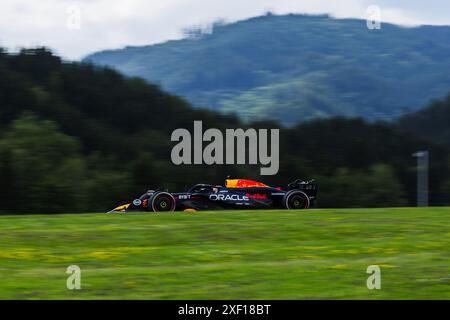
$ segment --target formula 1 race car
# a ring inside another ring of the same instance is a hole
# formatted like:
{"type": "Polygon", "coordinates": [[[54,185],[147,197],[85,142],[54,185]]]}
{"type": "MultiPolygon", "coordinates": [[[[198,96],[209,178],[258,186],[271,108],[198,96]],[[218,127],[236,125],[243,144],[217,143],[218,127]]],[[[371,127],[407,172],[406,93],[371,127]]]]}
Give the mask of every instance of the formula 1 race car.
{"type": "Polygon", "coordinates": [[[225,187],[216,185],[204,184],[199,184],[195,185],[186,192],[174,193],[158,190],[149,190],[140,197],[127,204],[119,206],[108,212],[149,211],[157,212],[170,211],[222,210],[231,209],[269,209],[273,208],[296,209],[307,209],[313,204],[316,198],[318,187],[312,180],[308,181],[296,180],[288,185],[285,191],[279,187],[271,187],[257,181],[242,179],[227,179],[225,182],[225,187]]]}

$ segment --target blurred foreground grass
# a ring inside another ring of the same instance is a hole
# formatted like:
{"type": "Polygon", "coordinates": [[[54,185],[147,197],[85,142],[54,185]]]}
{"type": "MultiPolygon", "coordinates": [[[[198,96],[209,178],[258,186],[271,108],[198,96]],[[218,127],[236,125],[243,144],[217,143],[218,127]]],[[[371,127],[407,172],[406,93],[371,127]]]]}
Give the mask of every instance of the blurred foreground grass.
{"type": "Polygon", "coordinates": [[[450,208],[397,208],[392,209],[328,209],[301,211],[240,211],[158,214],[144,213],[122,214],[35,215],[0,216],[0,299],[319,299],[450,299],[450,208]],[[370,265],[380,265],[382,278],[382,290],[368,290],[366,286],[366,268],[370,265]],[[82,270],[81,281],[82,290],[67,290],[66,285],[66,267],[77,264],[82,270]]]}

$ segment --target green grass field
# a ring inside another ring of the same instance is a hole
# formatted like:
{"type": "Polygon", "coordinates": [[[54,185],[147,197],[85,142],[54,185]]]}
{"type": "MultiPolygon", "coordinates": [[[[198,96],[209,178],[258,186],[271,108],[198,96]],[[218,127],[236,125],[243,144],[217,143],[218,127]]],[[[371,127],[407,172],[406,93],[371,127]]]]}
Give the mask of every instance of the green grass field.
{"type": "Polygon", "coordinates": [[[322,209],[303,211],[244,211],[159,214],[142,213],[126,214],[34,215],[12,216],[0,216],[0,299],[323,299],[450,299],[450,208],[400,208],[394,209],[322,209]],[[67,290],[66,285],[66,267],[77,264],[81,269],[81,290],[67,290]],[[367,275],[366,270],[369,265],[378,265],[381,269],[381,290],[369,290],[366,286],[367,275]]]}

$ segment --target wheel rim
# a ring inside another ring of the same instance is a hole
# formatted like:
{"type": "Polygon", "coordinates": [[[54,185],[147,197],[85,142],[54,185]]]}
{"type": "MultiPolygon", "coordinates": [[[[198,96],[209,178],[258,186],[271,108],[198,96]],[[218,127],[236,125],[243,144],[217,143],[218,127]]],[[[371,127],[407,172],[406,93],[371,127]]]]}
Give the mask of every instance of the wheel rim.
{"type": "Polygon", "coordinates": [[[289,207],[292,209],[301,209],[305,208],[306,200],[300,195],[293,195],[289,201],[289,207]]]}
{"type": "Polygon", "coordinates": [[[173,207],[172,209],[173,204],[172,203],[173,201],[169,198],[165,196],[162,196],[155,199],[155,203],[154,208],[155,206],[156,211],[173,211],[173,207]]]}

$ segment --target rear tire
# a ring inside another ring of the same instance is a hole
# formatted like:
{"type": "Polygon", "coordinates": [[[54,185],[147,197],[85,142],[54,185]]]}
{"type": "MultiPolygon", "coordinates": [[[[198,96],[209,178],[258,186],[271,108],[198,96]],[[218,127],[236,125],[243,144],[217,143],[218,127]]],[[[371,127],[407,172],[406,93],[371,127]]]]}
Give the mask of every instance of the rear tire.
{"type": "Polygon", "coordinates": [[[289,210],[292,209],[294,210],[299,209],[308,209],[310,206],[310,200],[308,196],[304,192],[297,190],[292,190],[285,194],[285,195],[283,199],[283,204],[285,208],[289,210]]]}
{"type": "Polygon", "coordinates": [[[149,211],[158,212],[170,212],[174,211],[176,207],[176,203],[175,199],[170,193],[164,192],[156,192],[149,201],[148,204],[148,209],[149,211]]]}

